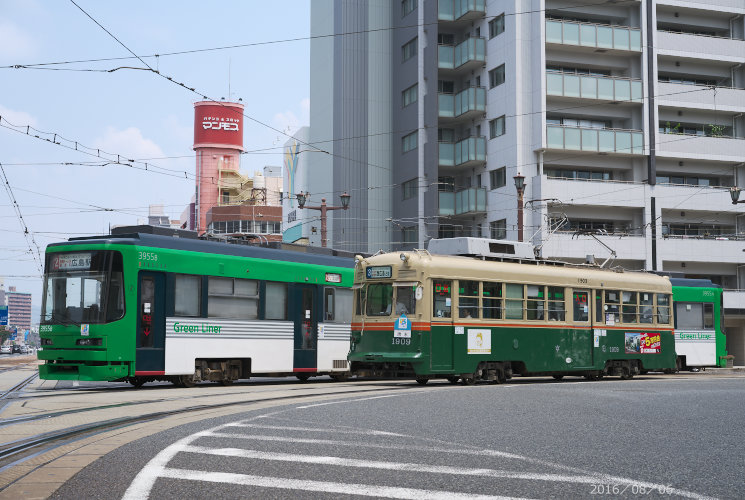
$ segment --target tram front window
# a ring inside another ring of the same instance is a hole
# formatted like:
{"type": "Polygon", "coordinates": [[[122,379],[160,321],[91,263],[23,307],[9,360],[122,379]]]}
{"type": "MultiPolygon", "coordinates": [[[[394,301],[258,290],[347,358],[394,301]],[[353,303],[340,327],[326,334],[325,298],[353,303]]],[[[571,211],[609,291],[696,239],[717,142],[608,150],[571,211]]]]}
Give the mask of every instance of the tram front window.
{"type": "Polygon", "coordinates": [[[397,317],[403,314],[412,315],[416,313],[416,299],[415,294],[417,286],[399,284],[396,287],[396,308],[395,313],[397,317]]]}
{"type": "Polygon", "coordinates": [[[367,285],[366,308],[366,316],[389,316],[391,312],[393,296],[393,286],[389,283],[376,283],[367,285]]]}
{"type": "Polygon", "coordinates": [[[42,308],[42,324],[76,325],[82,323],[105,323],[121,318],[124,313],[124,298],[122,276],[122,257],[118,252],[104,251],[48,254],[45,267],[44,298],[42,308]]]}

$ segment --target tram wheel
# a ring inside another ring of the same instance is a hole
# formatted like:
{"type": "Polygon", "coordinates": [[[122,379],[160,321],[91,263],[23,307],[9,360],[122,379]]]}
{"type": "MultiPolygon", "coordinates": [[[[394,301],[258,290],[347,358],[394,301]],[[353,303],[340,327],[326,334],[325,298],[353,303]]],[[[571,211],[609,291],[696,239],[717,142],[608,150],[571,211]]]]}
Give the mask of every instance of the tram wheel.
{"type": "Polygon", "coordinates": [[[298,380],[299,380],[302,382],[307,382],[310,377],[309,375],[305,374],[297,374],[296,376],[298,380]]]}
{"type": "Polygon", "coordinates": [[[632,379],[634,375],[628,367],[623,367],[622,370],[620,377],[623,380],[628,380],[632,379]]]}
{"type": "Polygon", "coordinates": [[[558,381],[562,380],[564,377],[564,375],[553,375],[553,378],[558,381]]]}
{"type": "Polygon", "coordinates": [[[348,372],[344,373],[336,374],[331,374],[331,377],[334,381],[339,382],[344,382],[348,381],[350,376],[348,372]]]}
{"type": "Polygon", "coordinates": [[[229,386],[233,384],[233,380],[232,380],[223,379],[218,382],[223,386],[229,386]]]}
{"type": "Polygon", "coordinates": [[[191,388],[195,386],[196,384],[195,380],[193,375],[181,375],[178,379],[178,385],[185,388],[191,388]]]}
{"type": "Polygon", "coordinates": [[[475,381],[475,379],[472,375],[470,376],[465,376],[461,378],[461,384],[465,386],[469,386],[474,385],[475,381]]]}
{"type": "Polygon", "coordinates": [[[144,379],[138,377],[134,377],[129,380],[129,383],[135,388],[139,388],[145,383],[144,379]]]}
{"type": "Polygon", "coordinates": [[[451,384],[457,384],[460,378],[460,377],[454,376],[447,377],[447,379],[451,384]]]}
{"type": "Polygon", "coordinates": [[[428,383],[429,379],[427,378],[416,378],[416,382],[420,385],[425,385],[428,383]]]}

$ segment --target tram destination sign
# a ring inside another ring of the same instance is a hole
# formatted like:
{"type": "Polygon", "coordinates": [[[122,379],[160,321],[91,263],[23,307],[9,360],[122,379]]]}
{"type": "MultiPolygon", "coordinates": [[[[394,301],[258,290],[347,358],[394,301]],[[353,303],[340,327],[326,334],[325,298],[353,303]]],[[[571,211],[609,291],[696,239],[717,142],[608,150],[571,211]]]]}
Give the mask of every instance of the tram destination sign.
{"type": "Polygon", "coordinates": [[[391,278],[392,274],[392,270],[391,266],[371,266],[366,269],[366,277],[369,279],[378,279],[391,278]]]}
{"type": "Polygon", "coordinates": [[[59,254],[54,256],[52,262],[52,270],[56,271],[71,270],[85,270],[90,269],[91,261],[91,253],[66,253],[64,254],[59,254]]]}

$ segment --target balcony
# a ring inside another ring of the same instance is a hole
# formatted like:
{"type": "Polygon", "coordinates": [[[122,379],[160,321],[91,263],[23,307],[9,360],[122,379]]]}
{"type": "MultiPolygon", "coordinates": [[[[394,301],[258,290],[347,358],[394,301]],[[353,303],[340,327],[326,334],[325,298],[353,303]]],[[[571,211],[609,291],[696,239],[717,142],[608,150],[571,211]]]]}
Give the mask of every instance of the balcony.
{"type": "Polygon", "coordinates": [[[544,175],[541,179],[541,198],[562,200],[567,198],[567,193],[571,193],[572,197],[577,200],[585,200],[585,202],[579,201],[572,203],[576,205],[592,206],[597,204],[598,200],[602,200],[602,205],[610,207],[641,208],[645,207],[646,184],[622,181],[583,180],[548,178],[544,175]]]}
{"type": "Polygon", "coordinates": [[[741,263],[743,242],[739,239],[691,237],[671,237],[658,239],[658,254],[663,256],[665,261],[679,262],[724,263],[737,264],[741,263]]]}
{"type": "Polygon", "coordinates": [[[546,81],[547,95],[575,98],[604,100],[618,102],[628,102],[643,103],[643,98],[642,80],[633,79],[589,76],[554,72],[546,72],[546,81]]]}
{"type": "Polygon", "coordinates": [[[485,0],[438,0],[438,21],[470,21],[485,16],[485,0]]]}
{"type": "Polygon", "coordinates": [[[705,208],[707,211],[723,213],[731,212],[733,207],[728,187],[692,185],[668,184],[660,184],[658,179],[658,183],[655,188],[655,195],[657,199],[657,206],[659,209],[682,210],[693,210],[705,208]]]}
{"type": "MultiPolygon", "coordinates": [[[[595,255],[596,261],[601,262],[610,255],[607,248],[590,236],[576,236],[572,233],[566,233],[556,232],[545,242],[542,248],[542,254],[544,258],[574,259],[584,262],[587,255],[595,255]]],[[[647,256],[647,246],[644,236],[620,236],[616,234],[610,235],[596,235],[597,239],[604,243],[614,250],[626,261],[645,261],[647,256]]]]}
{"type": "Polygon", "coordinates": [[[470,119],[475,118],[486,112],[486,89],[482,87],[470,87],[456,94],[438,94],[438,117],[447,121],[449,119],[470,119]]]}
{"type": "Polygon", "coordinates": [[[681,33],[657,30],[657,50],[659,55],[673,55],[690,58],[737,62],[745,62],[745,40],[681,33]]]}
{"type": "Polygon", "coordinates": [[[722,87],[716,87],[676,83],[658,82],[658,102],[660,106],[669,106],[678,108],[703,109],[721,111],[727,111],[739,113],[745,112],[745,89],[722,87]]]}
{"type": "Polygon", "coordinates": [[[551,149],[605,153],[612,153],[628,155],[639,155],[644,154],[643,132],[638,130],[604,129],[573,127],[558,125],[547,125],[547,149],[551,149]]]}
{"type": "Polygon", "coordinates": [[[641,52],[641,31],[637,28],[577,22],[572,21],[554,20],[546,19],[546,43],[558,44],[596,49],[598,52],[610,50],[641,52]]]}
{"type": "Polygon", "coordinates": [[[741,162],[745,155],[745,139],[728,137],[712,137],[700,135],[692,135],[657,133],[656,155],[661,157],[682,158],[734,162],[741,162]]]}
{"type": "Polygon", "coordinates": [[[443,167],[453,166],[460,167],[468,167],[482,165],[486,162],[486,137],[470,137],[456,143],[449,143],[443,142],[439,143],[439,165],[443,167]]]}
{"type": "Polygon", "coordinates": [[[468,188],[455,192],[447,192],[441,191],[438,193],[439,197],[439,215],[444,216],[449,216],[468,215],[486,212],[486,188],[468,188]]]}
{"type": "Polygon", "coordinates": [[[442,70],[454,70],[463,71],[475,69],[485,64],[486,58],[485,54],[486,50],[486,42],[484,38],[480,37],[471,37],[457,45],[438,45],[438,68],[442,70]]]}

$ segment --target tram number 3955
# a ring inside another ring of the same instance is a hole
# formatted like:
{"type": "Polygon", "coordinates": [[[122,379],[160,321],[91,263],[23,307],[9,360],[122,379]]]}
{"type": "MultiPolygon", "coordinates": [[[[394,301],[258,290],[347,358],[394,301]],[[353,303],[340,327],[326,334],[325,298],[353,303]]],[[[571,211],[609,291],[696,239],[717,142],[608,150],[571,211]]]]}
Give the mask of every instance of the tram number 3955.
{"type": "Polygon", "coordinates": [[[411,343],[411,339],[409,338],[400,338],[394,337],[392,340],[392,345],[410,345],[411,343]]]}

